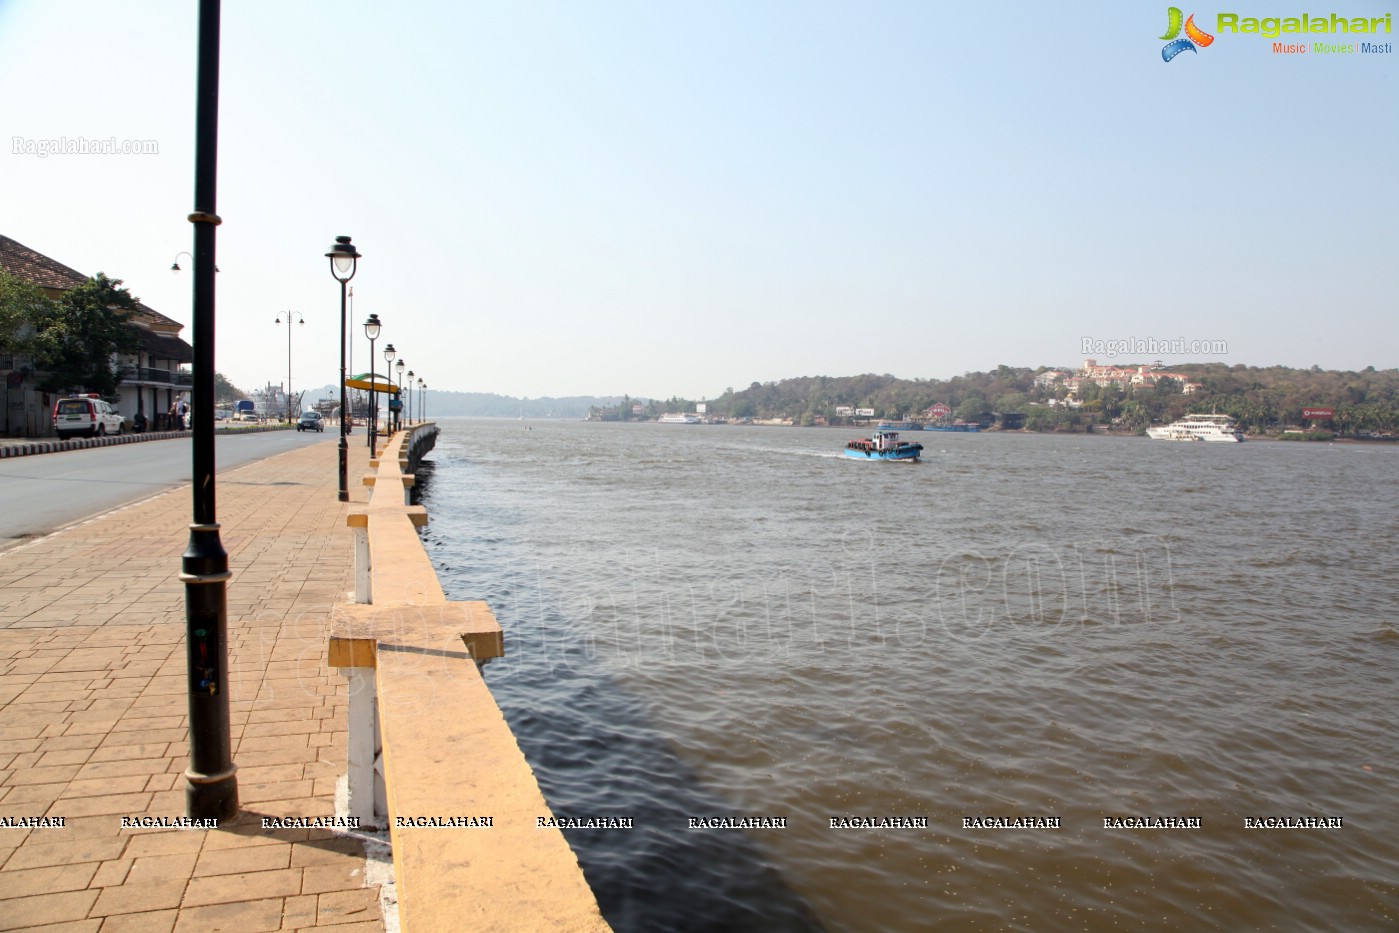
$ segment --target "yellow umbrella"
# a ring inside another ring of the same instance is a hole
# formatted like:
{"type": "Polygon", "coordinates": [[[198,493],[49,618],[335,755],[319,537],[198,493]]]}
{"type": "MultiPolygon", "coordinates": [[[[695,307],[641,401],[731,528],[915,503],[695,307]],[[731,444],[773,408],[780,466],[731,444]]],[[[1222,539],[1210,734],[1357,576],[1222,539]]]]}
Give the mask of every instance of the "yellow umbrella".
{"type": "Polygon", "coordinates": [[[368,372],[354,376],[347,377],[345,383],[346,387],[360,390],[390,393],[396,396],[400,393],[399,387],[393,384],[386,375],[376,373],[372,383],[368,372]]]}

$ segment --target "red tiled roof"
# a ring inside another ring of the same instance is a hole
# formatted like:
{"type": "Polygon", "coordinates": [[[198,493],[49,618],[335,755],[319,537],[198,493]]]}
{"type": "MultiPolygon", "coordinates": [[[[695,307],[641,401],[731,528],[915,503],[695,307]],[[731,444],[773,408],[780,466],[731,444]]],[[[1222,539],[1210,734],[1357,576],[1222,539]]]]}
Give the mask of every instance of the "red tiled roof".
{"type": "MultiPolygon", "coordinates": [[[[18,278],[41,288],[66,291],[79,285],[91,278],[10,238],[0,235],[0,269],[18,278]]],[[[147,326],[158,325],[182,329],[182,325],[138,301],[136,321],[147,326]]]]}
{"type": "Polygon", "coordinates": [[[68,290],[86,281],[88,277],[7,237],[0,235],[0,268],[12,275],[42,288],[68,290]]]}

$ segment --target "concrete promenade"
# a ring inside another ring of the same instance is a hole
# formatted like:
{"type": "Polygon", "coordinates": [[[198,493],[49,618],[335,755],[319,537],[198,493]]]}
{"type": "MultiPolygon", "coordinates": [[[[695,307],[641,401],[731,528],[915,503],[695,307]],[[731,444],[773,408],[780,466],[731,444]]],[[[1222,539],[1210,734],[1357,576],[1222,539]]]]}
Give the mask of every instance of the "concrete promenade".
{"type": "MultiPolygon", "coordinates": [[[[123,818],[184,817],[183,769],[188,764],[183,585],[177,580],[192,510],[188,486],[0,553],[0,930],[85,931],[258,931],[332,928],[339,931],[383,930],[378,887],[367,885],[362,841],[332,828],[263,829],[262,817],[332,817],[338,776],[346,770],[346,690],[343,676],[326,665],[327,627],[333,607],[353,591],[353,537],[337,495],[336,443],[329,431],[324,441],[219,475],[218,514],[233,576],[228,585],[232,738],[241,805],[240,818],[213,830],[122,827],[123,818]],[[41,818],[62,818],[63,826],[33,826],[41,818]]],[[[351,508],[367,501],[359,480],[369,462],[363,433],[350,436],[351,508]]]]}

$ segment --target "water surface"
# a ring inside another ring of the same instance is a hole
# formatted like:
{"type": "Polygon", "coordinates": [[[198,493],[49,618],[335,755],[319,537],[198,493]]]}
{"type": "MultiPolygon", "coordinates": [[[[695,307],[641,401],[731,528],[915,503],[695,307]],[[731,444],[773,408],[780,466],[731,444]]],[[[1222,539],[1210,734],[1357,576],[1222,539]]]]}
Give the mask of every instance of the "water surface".
{"type": "Polygon", "coordinates": [[[1399,757],[1392,718],[1399,707],[1399,627],[1395,620],[1399,450],[1369,445],[1181,444],[1089,436],[914,434],[926,447],[924,464],[866,464],[838,456],[850,430],[445,420],[423,496],[433,519],[424,536],[450,599],[487,598],[506,631],[508,655],[484,673],[557,813],[633,817],[636,830],[568,832],[605,914],[618,930],[844,930],[1399,929],[1399,757]],[[689,817],[786,817],[786,829],[688,830],[689,817]],[[1343,818],[1341,829],[1245,830],[1245,818],[1343,818]],[[927,829],[831,829],[840,816],[926,818],[927,829]],[[1104,818],[1198,818],[1199,829],[1104,829],[1104,818]],[[966,818],[1058,818],[1060,829],[966,828],[966,818]]]}

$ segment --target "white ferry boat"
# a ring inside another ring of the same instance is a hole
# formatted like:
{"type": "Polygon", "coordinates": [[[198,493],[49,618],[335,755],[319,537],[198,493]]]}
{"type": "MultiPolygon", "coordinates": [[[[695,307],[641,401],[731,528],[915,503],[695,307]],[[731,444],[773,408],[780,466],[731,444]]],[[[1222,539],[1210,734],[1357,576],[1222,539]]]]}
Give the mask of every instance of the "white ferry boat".
{"type": "Polygon", "coordinates": [[[681,413],[668,413],[661,415],[658,419],[658,423],[667,424],[702,424],[703,420],[697,414],[681,413]]]}
{"type": "Polygon", "coordinates": [[[1150,438],[1157,439],[1181,441],[1240,442],[1244,439],[1233,418],[1222,414],[1187,414],[1180,420],[1168,425],[1148,428],[1146,432],[1150,438]]]}

